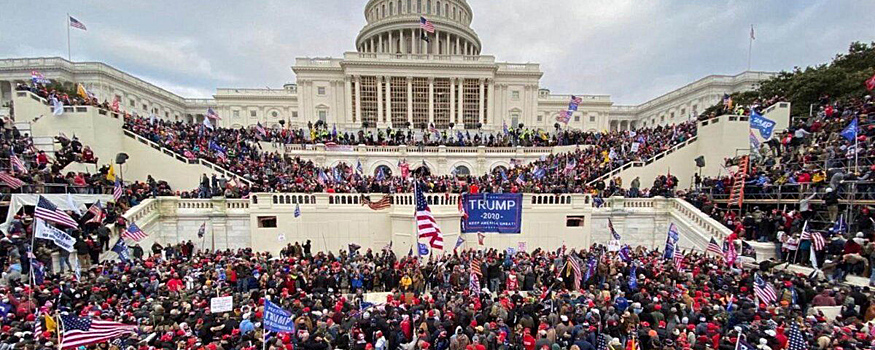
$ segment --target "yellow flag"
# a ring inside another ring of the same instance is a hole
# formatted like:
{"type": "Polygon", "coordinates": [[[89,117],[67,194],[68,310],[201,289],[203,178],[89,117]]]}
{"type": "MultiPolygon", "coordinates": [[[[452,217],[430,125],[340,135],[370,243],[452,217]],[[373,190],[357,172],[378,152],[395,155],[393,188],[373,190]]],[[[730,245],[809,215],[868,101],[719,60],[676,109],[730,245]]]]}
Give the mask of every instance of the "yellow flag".
{"type": "Polygon", "coordinates": [[[109,181],[116,181],[116,178],[114,169],[114,165],[110,165],[110,167],[106,176],[106,179],[109,181]]]}
{"type": "Polygon", "coordinates": [[[77,94],[84,99],[88,99],[88,94],[83,84],[79,83],[78,85],[77,83],[77,94]]]}
{"type": "Polygon", "coordinates": [[[45,320],[46,330],[49,331],[54,331],[57,327],[56,323],[53,318],[49,315],[45,315],[45,320]]]}

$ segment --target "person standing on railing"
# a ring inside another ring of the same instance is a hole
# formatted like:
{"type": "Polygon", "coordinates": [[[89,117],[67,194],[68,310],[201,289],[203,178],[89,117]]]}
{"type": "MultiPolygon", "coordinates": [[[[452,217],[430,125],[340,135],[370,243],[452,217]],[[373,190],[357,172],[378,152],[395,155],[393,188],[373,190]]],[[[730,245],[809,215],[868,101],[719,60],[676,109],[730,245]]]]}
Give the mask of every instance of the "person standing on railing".
{"type": "Polygon", "coordinates": [[[838,216],[838,206],[839,200],[837,192],[831,187],[829,187],[825,190],[825,194],[823,196],[824,204],[827,208],[830,222],[835,222],[838,216]]]}

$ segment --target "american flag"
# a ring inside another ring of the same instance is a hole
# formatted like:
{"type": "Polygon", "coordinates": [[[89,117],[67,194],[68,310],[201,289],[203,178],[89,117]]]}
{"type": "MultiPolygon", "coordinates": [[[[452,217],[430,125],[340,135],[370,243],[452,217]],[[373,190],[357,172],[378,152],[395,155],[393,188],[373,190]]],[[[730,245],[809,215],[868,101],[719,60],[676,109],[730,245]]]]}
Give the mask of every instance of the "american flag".
{"type": "Polygon", "coordinates": [[[147,237],[146,233],[139,228],[135,223],[131,223],[129,226],[122,234],[123,237],[128,238],[136,242],[140,242],[147,237]]]}
{"type": "Polygon", "coordinates": [[[572,114],[572,113],[566,110],[563,110],[559,112],[559,116],[557,116],[557,121],[562,122],[566,124],[570,121],[572,114]]]}
{"type": "Polygon", "coordinates": [[[608,223],[608,227],[614,240],[618,240],[617,241],[621,240],[621,236],[617,233],[612,223],[612,221],[609,217],[608,223]]]}
{"type": "Polygon", "coordinates": [[[13,171],[16,171],[27,172],[27,169],[24,163],[14,152],[15,151],[10,150],[11,154],[10,155],[10,160],[13,171]]]}
{"type": "Polygon", "coordinates": [[[483,276],[482,275],[481,264],[481,260],[478,258],[472,258],[470,263],[471,271],[474,274],[483,276]]]}
{"type": "Polygon", "coordinates": [[[84,31],[87,31],[87,29],[85,25],[84,24],[73,17],[71,16],[69,16],[69,22],[70,26],[75,28],[80,29],[84,31]]]}
{"type": "Polygon", "coordinates": [[[815,250],[820,251],[824,249],[825,245],[825,240],[822,235],[818,232],[813,232],[807,229],[807,220],[804,225],[802,234],[800,238],[802,240],[810,240],[814,246],[815,250]]]}
{"type": "Polygon", "coordinates": [[[124,191],[120,181],[116,179],[113,192],[113,198],[115,202],[119,202],[118,201],[123,195],[124,191]]]}
{"type": "Polygon", "coordinates": [[[362,205],[367,205],[370,209],[375,210],[382,210],[391,207],[390,196],[386,195],[381,199],[377,201],[371,201],[369,197],[363,197],[362,205]]]}
{"type": "Polygon", "coordinates": [[[479,276],[476,274],[472,272],[470,275],[470,287],[472,295],[479,295],[480,289],[479,276]]]}
{"type": "Polygon", "coordinates": [[[256,126],[256,131],[262,136],[266,136],[267,134],[267,133],[263,126],[262,126],[259,121],[256,126]]]}
{"type": "Polygon", "coordinates": [[[435,32],[435,28],[433,24],[425,18],[421,16],[420,21],[420,28],[424,30],[429,33],[433,33],[435,32]]]}
{"type": "Polygon", "coordinates": [[[794,322],[791,326],[788,335],[788,350],[805,350],[809,348],[807,343],[804,339],[797,323],[794,322]]]}
{"type": "Polygon", "coordinates": [[[599,333],[599,338],[597,344],[597,350],[608,350],[608,344],[609,344],[607,339],[608,335],[604,333],[600,334],[599,333]]]}
{"type": "Polygon", "coordinates": [[[10,187],[13,189],[17,189],[23,186],[25,183],[19,179],[15,177],[4,171],[0,173],[0,181],[4,182],[5,183],[10,187]]]}
{"type": "Polygon", "coordinates": [[[86,223],[92,223],[92,222],[100,224],[103,220],[106,217],[101,204],[99,200],[89,207],[87,212],[93,214],[93,217],[86,223]]]}
{"type": "Polygon", "coordinates": [[[757,297],[763,302],[767,304],[770,304],[777,300],[777,295],[774,287],[770,284],[763,280],[759,274],[755,275],[754,287],[754,291],[757,297]]]}
{"type": "Polygon", "coordinates": [[[41,219],[46,221],[55,223],[73,228],[78,228],[78,223],[66,213],[58,208],[44,197],[43,196],[39,196],[38,202],[34,212],[34,217],[37,219],[41,219]]]}
{"type": "Polygon", "coordinates": [[[439,249],[443,249],[443,236],[441,231],[435,220],[422,191],[421,184],[417,184],[415,187],[415,199],[416,209],[415,214],[417,222],[417,229],[419,238],[428,238],[431,248],[439,249]]]}
{"type": "Polygon", "coordinates": [[[112,110],[118,112],[119,110],[119,102],[120,104],[119,97],[117,96],[115,96],[112,103],[112,110]]]}
{"type": "Polygon", "coordinates": [[[136,332],[138,326],[124,324],[116,322],[100,320],[93,320],[89,318],[82,317],[78,317],[71,315],[63,315],[60,317],[63,329],[61,340],[61,348],[64,349],[104,342],[123,335],[136,332]]]}
{"type": "Polygon", "coordinates": [[[722,249],[716,240],[712,237],[707,247],[707,252],[715,253],[716,254],[723,255],[723,251],[722,249]]]}
{"type": "Polygon", "coordinates": [[[572,256],[568,256],[568,263],[573,273],[573,284],[574,290],[580,290],[581,270],[580,262],[576,258],[572,256]]]}
{"type": "Polygon", "coordinates": [[[683,254],[677,253],[674,256],[674,265],[676,270],[678,271],[682,271],[683,269],[683,258],[684,258],[683,254]]]}
{"type": "Polygon", "coordinates": [[[211,108],[208,108],[206,115],[209,119],[216,120],[221,120],[221,119],[217,113],[210,107],[211,108]]]}

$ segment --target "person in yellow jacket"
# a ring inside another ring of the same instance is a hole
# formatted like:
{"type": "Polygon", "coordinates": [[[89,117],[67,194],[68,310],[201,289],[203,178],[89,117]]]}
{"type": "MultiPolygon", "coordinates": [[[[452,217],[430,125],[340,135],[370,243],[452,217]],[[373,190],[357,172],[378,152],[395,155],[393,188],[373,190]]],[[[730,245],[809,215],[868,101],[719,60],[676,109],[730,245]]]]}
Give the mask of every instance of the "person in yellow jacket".
{"type": "Polygon", "coordinates": [[[401,287],[403,292],[404,291],[409,291],[413,281],[409,274],[405,274],[402,278],[400,282],[401,287]]]}

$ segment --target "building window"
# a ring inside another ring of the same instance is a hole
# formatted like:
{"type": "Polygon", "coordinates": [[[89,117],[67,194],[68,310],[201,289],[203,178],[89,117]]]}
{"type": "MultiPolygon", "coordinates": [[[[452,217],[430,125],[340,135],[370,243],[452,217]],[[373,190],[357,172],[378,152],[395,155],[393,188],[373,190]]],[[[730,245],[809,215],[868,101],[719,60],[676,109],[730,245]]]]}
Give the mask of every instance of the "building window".
{"type": "Polygon", "coordinates": [[[595,118],[596,120],[595,116],[590,116],[589,119],[590,122],[595,122],[595,118]]]}
{"type": "Polygon", "coordinates": [[[539,114],[537,117],[537,121],[540,122],[542,122],[543,118],[543,116],[539,114]]]}
{"type": "Polygon", "coordinates": [[[385,165],[379,165],[374,171],[374,176],[376,177],[381,171],[385,177],[391,177],[392,175],[392,169],[385,165]]]}
{"type": "Polygon", "coordinates": [[[583,227],[585,222],[585,217],[583,216],[567,216],[566,219],[566,227],[583,227]]]}
{"type": "Polygon", "coordinates": [[[399,0],[398,4],[397,2],[397,13],[400,14],[402,13],[402,1],[399,0]]]}
{"type": "Polygon", "coordinates": [[[298,113],[297,111],[293,111],[292,114],[292,118],[296,118],[298,117],[298,113]]]}
{"type": "Polygon", "coordinates": [[[258,227],[261,228],[276,228],[277,226],[277,220],[276,216],[259,216],[258,219],[258,227]]]}
{"type": "Polygon", "coordinates": [[[376,127],[377,119],[377,84],[376,77],[372,76],[363,76],[360,78],[361,84],[361,95],[360,99],[361,103],[361,122],[368,123],[368,127],[376,127]]]}
{"type": "Polygon", "coordinates": [[[135,107],[135,100],[131,99],[129,104],[131,107],[135,107]]]}
{"type": "Polygon", "coordinates": [[[273,111],[272,110],[271,115],[273,118],[277,118],[278,117],[278,113],[277,111],[273,111]]]}
{"type": "Polygon", "coordinates": [[[143,110],[146,111],[148,110],[148,108],[146,104],[143,104],[142,107],[143,110]]]}
{"type": "Polygon", "coordinates": [[[686,115],[686,108],[682,108],[680,114],[682,116],[686,115]]]}
{"type": "Polygon", "coordinates": [[[449,5],[447,4],[445,4],[443,16],[446,17],[450,16],[449,15],[449,5]]]}
{"type": "Polygon", "coordinates": [[[326,122],[327,120],[327,111],[325,110],[319,110],[318,113],[318,117],[320,121],[326,122]]]}
{"type": "Polygon", "coordinates": [[[451,119],[450,112],[450,80],[447,78],[434,78],[434,123],[436,128],[441,129],[448,128],[451,119]]]}
{"type": "Polygon", "coordinates": [[[466,129],[476,129],[479,122],[480,100],[480,81],[477,79],[465,79],[463,83],[464,94],[463,115],[463,122],[466,129]]]}
{"type": "Polygon", "coordinates": [[[698,105],[693,105],[692,109],[692,113],[695,115],[699,114],[697,113],[697,109],[698,105]]]}
{"type": "Polygon", "coordinates": [[[411,0],[407,0],[406,12],[409,13],[411,12],[411,0]]]}
{"type": "Polygon", "coordinates": [[[165,112],[165,117],[168,118],[169,118],[169,112],[165,112]]]}
{"type": "Polygon", "coordinates": [[[241,111],[237,110],[236,110],[232,111],[232,113],[233,117],[238,118],[240,117],[239,112],[241,111]]]}
{"type": "Polygon", "coordinates": [[[441,5],[440,1],[437,1],[435,9],[435,14],[438,16],[440,16],[441,12],[441,5]]]}
{"type": "Polygon", "coordinates": [[[670,114],[670,120],[674,120],[675,116],[675,114],[676,113],[672,112],[670,114]]]}
{"type": "Polygon", "coordinates": [[[412,100],[413,127],[421,129],[426,128],[429,121],[428,110],[429,112],[429,93],[428,95],[429,88],[428,79],[421,77],[414,77],[411,84],[413,93],[412,100]]]}
{"type": "Polygon", "coordinates": [[[458,176],[466,176],[470,175],[470,170],[467,166],[463,165],[458,165],[454,170],[455,175],[458,176]]]}
{"type": "Polygon", "coordinates": [[[250,116],[253,117],[257,117],[257,112],[255,110],[251,110],[253,111],[250,111],[250,116]]]}
{"type": "Polygon", "coordinates": [[[422,0],[417,0],[417,13],[421,13],[422,11],[422,0]]]}
{"type": "Polygon", "coordinates": [[[426,5],[426,12],[427,14],[431,14],[431,0],[427,0],[426,5]]]}
{"type": "Polygon", "coordinates": [[[318,95],[323,96],[326,94],[326,88],[321,86],[317,88],[317,91],[318,95]]]}
{"type": "Polygon", "coordinates": [[[520,92],[516,90],[512,90],[514,91],[511,91],[511,96],[512,100],[519,100],[520,98],[520,92]]]}
{"type": "Polygon", "coordinates": [[[580,122],[580,117],[579,115],[575,115],[574,117],[574,121],[576,122],[580,122]]]}
{"type": "Polygon", "coordinates": [[[661,123],[665,121],[665,116],[663,115],[661,116],[660,117],[660,121],[661,123]]]}

